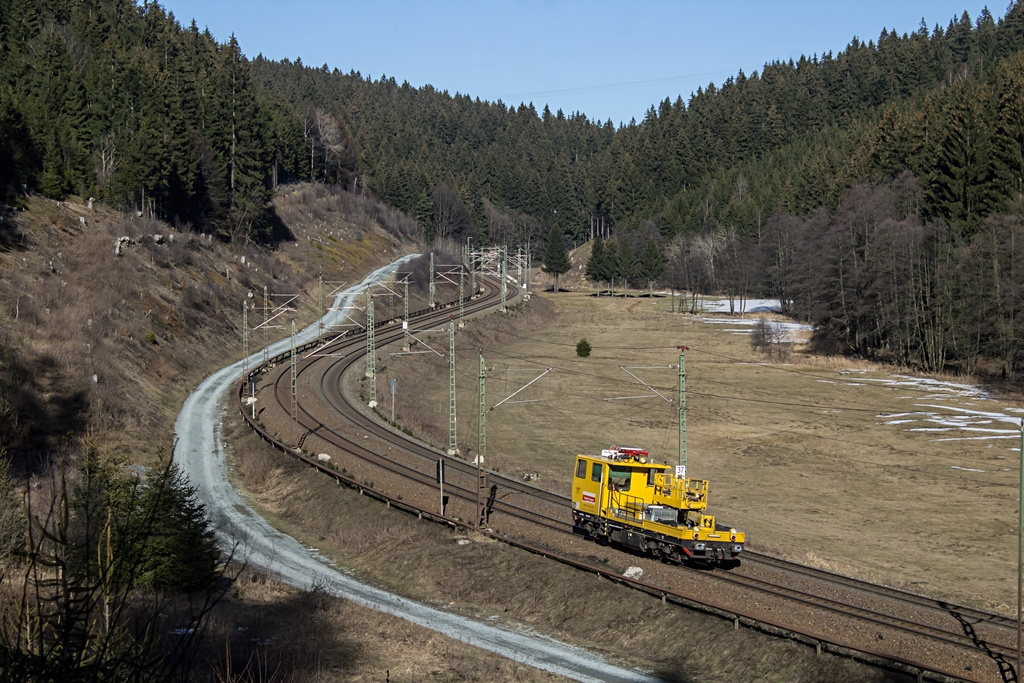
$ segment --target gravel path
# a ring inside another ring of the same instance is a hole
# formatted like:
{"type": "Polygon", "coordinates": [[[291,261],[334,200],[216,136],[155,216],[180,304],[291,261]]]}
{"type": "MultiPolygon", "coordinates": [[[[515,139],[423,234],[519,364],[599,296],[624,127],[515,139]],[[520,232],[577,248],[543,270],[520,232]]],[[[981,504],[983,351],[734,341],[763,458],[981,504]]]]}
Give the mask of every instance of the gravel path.
{"type": "MultiPolygon", "coordinates": [[[[525,664],[579,681],[653,681],[658,680],[637,672],[610,665],[597,655],[553,640],[515,632],[423,605],[362,583],[339,571],[313,549],[304,547],[294,539],[277,531],[243,502],[228,481],[225,454],[221,430],[222,400],[242,376],[242,362],[238,361],[207,378],[186,400],[175,423],[176,444],[174,457],[198,491],[198,498],[204,505],[221,544],[226,549],[235,548],[236,557],[301,589],[309,589],[316,580],[335,594],[367,607],[395,615],[458,640],[525,664]]],[[[368,275],[362,283],[339,294],[334,309],[350,304],[366,285],[382,281],[394,268],[414,256],[405,257],[368,275]]],[[[297,344],[315,338],[319,327],[314,324],[297,335],[297,344]]],[[[290,348],[290,339],[271,345],[270,356],[280,353],[290,348]]],[[[254,365],[262,360],[262,350],[249,358],[254,365]]],[[[329,326],[339,314],[333,311],[324,318],[329,326]]]]}

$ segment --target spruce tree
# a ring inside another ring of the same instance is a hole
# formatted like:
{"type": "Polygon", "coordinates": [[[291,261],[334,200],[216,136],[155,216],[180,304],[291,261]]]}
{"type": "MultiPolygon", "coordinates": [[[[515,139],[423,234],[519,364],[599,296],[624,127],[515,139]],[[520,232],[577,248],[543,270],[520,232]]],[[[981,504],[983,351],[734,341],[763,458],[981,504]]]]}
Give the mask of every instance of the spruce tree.
{"type": "Polygon", "coordinates": [[[629,284],[637,276],[637,266],[635,257],[632,249],[629,244],[628,240],[623,238],[620,242],[616,260],[615,270],[616,276],[622,281],[625,297],[625,291],[629,284]]]}
{"type": "Polygon", "coordinates": [[[988,93],[974,82],[961,82],[947,88],[943,94],[945,101],[942,111],[944,123],[929,184],[928,192],[934,214],[960,226],[966,234],[972,234],[983,217],[989,213],[994,202],[991,169],[991,139],[992,127],[988,93]]]}
{"type": "Polygon", "coordinates": [[[599,236],[593,240],[590,257],[588,260],[586,268],[586,276],[597,283],[604,279],[605,261],[605,246],[602,238],[599,236]]]}
{"type": "Polygon", "coordinates": [[[618,248],[617,244],[613,238],[609,238],[605,245],[603,260],[600,265],[601,279],[609,283],[609,294],[611,297],[614,293],[614,282],[617,276],[617,258],[618,248]]]}
{"type": "Polygon", "coordinates": [[[655,239],[649,239],[641,256],[640,262],[639,273],[640,277],[647,282],[649,289],[649,296],[653,296],[653,285],[661,276],[665,268],[665,260],[661,250],[658,246],[655,239]]]}
{"type": "Polygon", "coordinates": [[[1000,66],[1001,85],[998,100],[997,115],[991,159],[994,177],[1001,199],[1004,203],[1019,200],[1024,189],[1024,55],[1019,53],[1011,59],[1005,60],[1000,66]]]}
{"type": "Polygon", "coordinates": [[[197,501],[195,488],[176,464],[171,463],[159,470],[151,471],[141,496],[141,503],[133,513],[147,522],[141,553],[138,580],[140,584],[156,588],[194,592],[209,589],[216,578],[216,569],[220,556],[213,532],[205,515],[205,507],[197,501]]]}
{"type": "Polygon", "coordinates": [[[554,275],[554,293],[558,293],[558,277],[571,269],[571,262],[569,258],[562,233],[557,226],[552,226],[548,235],[543,258],[542,271],[554,275]]]}

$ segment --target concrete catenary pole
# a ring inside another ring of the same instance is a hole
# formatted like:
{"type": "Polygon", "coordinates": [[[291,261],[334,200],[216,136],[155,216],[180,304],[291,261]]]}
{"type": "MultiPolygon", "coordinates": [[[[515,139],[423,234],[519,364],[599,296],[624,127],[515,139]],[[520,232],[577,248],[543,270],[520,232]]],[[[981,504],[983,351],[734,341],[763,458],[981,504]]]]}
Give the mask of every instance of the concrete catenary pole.
{"type": "Polygon", "coordinates": [[[248,376],[249,341],[248,310],[248,302],[243,299],[243,375],[248,376]]]}
{"type": "Polygon", "coordinates": [[[455,323],[453,319],[450,324],[450,350],[449,354],[450,364],[450,428],[448,454],[455,455],[457,451],[457,424],[456,401],[455,366],[455,323]]]}
{"type": "Polygon", "coordinates": [[[263,329],[263,362],[268,364],[269,358],[269,298],[267,285],[265,285],[263,289],[263,310],[264,314],[263,329]]]}
{"type": "Polygon", "coordinates": [[[678,392],[679,392],[677,404],[678,408],[678,464],[685,469],[687,462],[686,437],[686,418],[687,416],[685,384],[686,377],[685,368],[685,352],[689,347],[681,345],[677,347],[680,351],[679,366],[678,392]]]}
{"type": "Polygon", "coordinates": [[[296,386],[297,374],[296,332],[296,327],[294,319],[291,324],[291,331],[290,378],[291,412],[293,421],[297,421],[297,390],[296,386]]]}
{"type": "Polygon", "coordinates": [[[377,406],[375,361],[374,306],[371,290],[367,290],[366,347],[366,367],[365,376],[370,379],[371,386],[369,406],[372,408],[377,406]]]}
{"type": "Polygon", "coordinates": [[[501,312],[506,312],[507,283],[506,279],[507,269],[507,247],[501,247],[501,254],[502,260],[500,266],[501,294],[501,312]]]}
{"type": "Polygon", "coordinates": [[[477,495],[478,517],[478,526],[483,527],[487,521],[487,509],[486,505],[487,485],[486,472],[483,468],[486,449],[486,405],[485,364],[482,352],[479,356],[479,405],[478,428],[477,463],[478,485],[477,495]]]}
{"type": "Polygon", "coordinates": [[[432,250],[430,254],[429,277],[429,299],[428,306],[432,309],[435,305],[435,282],[434,277],[435,273],[434,254],[432,250]]]}
{"type": "Polygon", "coordinates": [[[325,329],[323,306],[323,279],[321,274],[318,277],[318,336],[322,337],[324,335],[325,329]]]}
{"type": "Polygon", "coordinates": [[[403,320],[404,342],[403,351],[409,352],[411,348],[410,342],[409,319],[409,287],[408,274],[404,280],[404,316],[403,320]]]}

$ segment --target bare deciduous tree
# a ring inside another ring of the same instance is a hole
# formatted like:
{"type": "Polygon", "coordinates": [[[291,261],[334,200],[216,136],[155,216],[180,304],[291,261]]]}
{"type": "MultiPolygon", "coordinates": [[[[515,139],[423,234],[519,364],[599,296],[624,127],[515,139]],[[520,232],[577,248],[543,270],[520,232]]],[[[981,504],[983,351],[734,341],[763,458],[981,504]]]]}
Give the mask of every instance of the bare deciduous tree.
{"type": "Polygon", "coordinates": [[[782,361],[787,359],[792,349],[792,344],[789,340],[785,328],[782,324],[769,320],[763,316],[756,321],[751,333],[751,346],[755,351],[759,351],[769,358],[773,358],[782,361]]]}
{"type": "Polygon", "coordinates": [[[432,223],[433,233],[431,237],[435,239],[459,238],[470,225],[470,221],[464,205],[455,192],[449,188],[442,185],[435,190],[432,196],[432,223]]]}

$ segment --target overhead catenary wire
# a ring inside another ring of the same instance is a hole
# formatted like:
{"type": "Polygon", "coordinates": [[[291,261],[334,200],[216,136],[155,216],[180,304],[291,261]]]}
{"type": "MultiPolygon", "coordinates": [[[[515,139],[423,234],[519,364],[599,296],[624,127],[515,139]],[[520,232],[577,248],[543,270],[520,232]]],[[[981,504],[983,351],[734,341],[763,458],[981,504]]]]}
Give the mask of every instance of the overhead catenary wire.
{"type": "MultiPolygon", "coordinates": [[[[743,400],[758,403],[796,407],[806,410],[847,410],[852,412],[879,413],[876,408],[866,409],[832,406],[809,406],[803,403],[771,401],[693,391],[698,396],[716,398],[731,401],[743,400]]],[[[960,481],[964,480],[963,475],[950,475],[896,463],[881,463],[874,461],[847,457],[838,460],[870,466],[904,470],[927,476],[960,481]]],[[[784,434],[848,444],[861,447],[877,448],[878,444],[869,443],[789,429],[779,429],[756,425],[746,425],[771,434],[784,434]]],[[[767,444],[696,430],[695,435],[718,439],[724,439],[806,455],[806,451],[775,444],[767,444]]],[[[554,367],[559,371],[612,382],[634,385],[629,380],[566,368],[554,367]]],[[[540,367],[550,367],[532,359],[505,353],[489,347],[486,353],[517,360],[540,367]]],[[[592,395],[547,387],[544,391],[591,400],[599,400],[592,395]]],[[[1009,486],[977,478],[970,478],[969,481],[988,486],[1009,486]]],[[[920,453],[907,449],[890,447],[889,451],[915,456],[920,453]]],[[[934,458],[946,461],[963,462],[953,456],[933,453],[934,458]]],[[[568,411],[548,403],[545,410],[554,410],[569,415],[568,411]]],[[[875,425],[868,425],[852,431],[862,432],[873,429],[875,425]]],[[[697,408],[696,413],[712,414],[706,409],[697,408]]],[[[823,414],[821,420],[827,419],[829,415],[823,414]]],[[[470,388],[464,384],[463,391],[470,388]]],[[[467,377],[466,373],[459,372],[467,377]]]]}
{"type": "MultiPolygon", "coordinates": [[[[812,378],[853,385],[863,384],[863,379],[839,377],[833,375],[810,372],[770,363],[757,363],[758,366],[773,371],[789,373],[803,377],[812,378]]],[[[575,348],[576,343],[570,342],[559,342],[531,337],[495,328],[481,327],[486,331],[505,335],[519,340],[530,341],[551,346],[575,348]]],[[[615,351],[658,351],[675,352],[675,346],[640,346],[633,345],[617,347],[602,346],[601,349],[615,351]]],[[[691,351],[739,364],[751,364],[753,361],[711,351],[700,347],[688,346],[691,351]]],[[[934,389],[919,387],[900,387],[907,392],[934,393],[934,389]]],[[[667,391],[671,390],[671,386],[659,387],[667,391]]]]}
{"type": "MultiPolygon", "coordinates": [[[[968,480],[979,485],[1003,487],[1007,487],[1012,485],[983,479],[978,477],[967,477],[949,474],[898,463],[869,460],[846,455],[842,457],[825,453],[817,453],[823,458],[828,458],[831,463],[854,463],[884,469],[897,469],[921,475],[956,481],[968,480]]],[[[726,440],[794,454],[804,457],[813,457],[815,453],[779,444],[767,443],[695,429],[691,426],[689,430],[691,435],[712,440],[726,440]]],[[[853,446],[877,448],[878,444],[865,443],[853,440],[788,429],[775,429],[758,425],[743,425],[753,427],[764,433],[775,435],[790,435],[835,443],[841,443],[853,446]]],[[[579,414],[551,403],[545,403],[545,413],[557,412],[573,419],[577,419],[579,414]]],[[[888,452],[917,456],[919,452],[907,449],[890,447],[888,452]]],[[[934,454],[930,457],[947,462],[963,462],[953,456],[934,454]]],[[[867,426],[855,431],[865,431],[873,427],[867,426]]],[[[707,413],[709,411],[698,409],[697,413],[707,413]]],[[[1005,474],[1001,472],[986,472],[993,474],[1005,474]]],[[[666,429],[672,425],[665,423],[666,429]]]]}
{"type": "MultiPolygon", "coordinates": [[[[690,390],[690,395],[705,398],[710,398],[733,402],[737,401],[758,404],[795,408],[805,411],[835,411],[864,413],[877,415],[880,411],[875,407],[862,408],[848,405],[828,404],[809,404],[805,402],[784,401],[754,398],[742,396],[690,390]]],[[[539,368],[551,368],[563,373],[587,377],[613,383],[635,386],[634,382],[617,377],[586,372],[570,368],[550,364],[524,357],[504,353],[495,348],[484,348],[490,356],[496,355],[534,365],[539,368]]],[[[592,395],[550,388],[546,390],[570,396],[598,400],[592,395]]],[[[950,412],[928,411],[930,415],[941,417],[962,417],[963,413],[959,411],[950,412]]],[[[904,411],[900,414],[906,413],[921,412],[923,411],[904,411]]],[[[671,390],[667,387],[658,387],[665,391],[671,390]]]]}
{"type": "MultiPolygon", "coordinates": [[[[699,397],[796,408],[805,411],[837,411],[876,414],[880,412],[877,408],[848,405],[824,405],[703,392],[690,392],[699,397]]],[[[629,380],[586,372],[504,352],[492,347],[479,347],[490,355],[518,360],[536,367],[551,367],[560,372],[591,378],[605,382],[635,384],[629,380]]],[[[895,463],[880,463],[875,461],[844,457],[839,462],[852,462],[874,467],[895,468],[924,475],[959,481],[965,481],[964,475],[946,474],[895,463]]],[[[832,374],[813,373],[764,363],[762,368],[790,373],[810,379],[818,379],[853,385],[864,385],[863,378],[837,378],[832,374]]],[[[757,429],[775,434],[792,434],[803,438],[810,437],[859,446],[878,447],[878,444],[871,444],[788,429],[773,429],[758,425],[757,429]]],[[[802,454],[807,452],[785,446],[751,441],[740,438],[707,433],[697,430],[696,434],[710,438],[723,439],[802,454]]],[[[749,363],[750,361],[698,348],[692,350],[737,363],[749,363]]],[[[574,347],[575,344],[541,340],[515,335],[517,339],[528,340],[560,347],[574,347]]],[[[545,391],[590,399],[595,398],[591,395],[545,387],[545,391]]],[[[925,387],[900,387],[902,391],[923,393],[934,395],[936,390],[925,387]]],[[[620,349],[633,351],[674,349],[674,347],[637,347],[631,346],[620,349]]],[[[976,478],[966,479],[981,486],[1004,486],[998,483],[976,478]]],[[[927,411],[931,415],[937,416],[950,415],[962,416],[962,412],[950,413],[927,411]]],[[[920,455],[917,451],[905,449],[889,449],[892,452],[920,455]]],[[[547,404],[545,410],[556,410],[561,413],[570,414],[563,409],[547,404]]],[[[874,424],[850,430],[861,432],[874,428],[874,424]]],[[[935,458],[950,461],[955,457],[935,454],[935,458]]],[[[824,414],[818,421],[827,419],[830,415],[824,414]]],[[[506,335],[511,334],[500,330],[491,330],[506,335]]],[[[698,408],[697,413],[712,413],[698,408]]],[[[467,374],[460,371],[459,377],[467,374]]],[[[462,390],[470,390],[464,385],[462,390]]]]}
{"type": "MultiPolygon", "coordinates": [[[[809,404],[805,402],[785,401],[753,398],[737,395],[718,394],[700,390],[690,391],[691,395],[708,398],[714,398],[731,401],[740,401],[768,405],[816,410],[836,410],[878,414],[879,410],[874,407],[858,407],[850,405],[832,404],[809,404]]],[[[561,372],[634,386],[634,382],[613,376],[590,373],[567,367],[554,365],[548,362],[544,362],[501,352],[496,348],[484,348],[489,355],[496,355],[536,365],[540,367],[550,367],[561,372]]],[[[656,385],[650,385],[663,391],[671,391],[675,387],[656,385]]],[[[958,412],[947,413],[932,411],[936,415],[962,415],[958,412]]]]}
{"type": "MultiPolygon", "coordinates": [[[[981,487],[992,488],[1013,488],[1017,486],[1016,479],[1010,483],[1003,483],[976,477],[967,477],[922,468],[900,463],[875,461],[857,458],[846,455],[841,456],[819,453],[823,459],[827,458],[829,466],[842,465],[852,463],[885,470],[898,470],[924,476],[958,482],[968,481],[981,487]]],[[[800,455],[805,457],[814,455],[813,453],[780,444],[769,444],[740,437],[709,433],[691,426],[689,430],[690,435],[712,440],[725,440],[800,455]]],[[[568,417],[579,418],[577,413],[553,404],[546,404],[545,413],[557,412],[568,417]]],[[[797,433],[790,430],[768,430],[773,433],[797,433]]],[[[819,435],[809,434],[798,434],[819,439],[829,439],[819,435]]],[[[866,445],[844,440],[838,441],[855,445],[866,445]]],[[[999,474],[1015,475],[1017,471],[1001,473],[999,474]]],[[[913,451],[903,450],[906,454],[915,455],[913,451]]],[[[948,456],[937,455],[933,457],[948,459],[948,456]]],[[[666,441],[668,437],[669,429],[666,433],[666,441]]]]}

